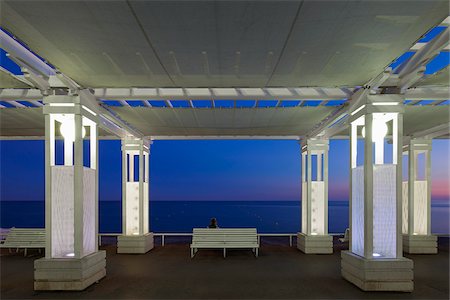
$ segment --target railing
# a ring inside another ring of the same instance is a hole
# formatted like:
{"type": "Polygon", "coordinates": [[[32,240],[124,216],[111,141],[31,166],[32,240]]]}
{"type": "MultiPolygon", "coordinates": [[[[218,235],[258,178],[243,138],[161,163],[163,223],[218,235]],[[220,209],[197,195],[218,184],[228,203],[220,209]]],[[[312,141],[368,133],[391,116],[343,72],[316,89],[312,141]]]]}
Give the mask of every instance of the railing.
{"type": "MultiPolygon", "coordinates": [[[[258,236],[258,243],[261,244],[261,237],[288,237],[289,239],[289,244],[291,248],[293,245],[293,237],[297,237],[297,233],[259,233],[258,236]]],[[[154,233],[155,238],[156,237],[161,237],[161,246],[164,246],[165,244],[166,237],[175,237],[192,236],[192,233],[154,233]]],[[[99,245],[101,245],[101,240],[103,236],[118,236],[123,234],[121,233],[102,233],[98,235],[99,241],[99,245]]],[[[431,234],[440,237],[450,237],[450,234],[439,233],[437,234],[431,234]]],[[[344,236],[344,233],[329,233],[329,235],[334,236],[344,236]]]]}
{"type": "MultiPolygon", "coordinates": [[[[289,239],[289,243],[290,247],[292,247],[292,243],[294,235],[295,236],[297,236],[297,233],[259,233],[258,236],[258,243],[261,244],[261,237],[288,237],[289,239]]],[[[161,246],[165,246],[166,237],[177,237],[188,236],[192,236],[192,233],[154,233],[155,238],[156,237],[161,237],[161,246]]],[[[123,233],[103,233],[105,234],[100,234],[98,235],[99,239],[99,245],[101,245],[103,236],[118,236],[122,234],[123,233]]],[[[340,234],[334,234],[337,235],[342,235],[340,234]]]]}

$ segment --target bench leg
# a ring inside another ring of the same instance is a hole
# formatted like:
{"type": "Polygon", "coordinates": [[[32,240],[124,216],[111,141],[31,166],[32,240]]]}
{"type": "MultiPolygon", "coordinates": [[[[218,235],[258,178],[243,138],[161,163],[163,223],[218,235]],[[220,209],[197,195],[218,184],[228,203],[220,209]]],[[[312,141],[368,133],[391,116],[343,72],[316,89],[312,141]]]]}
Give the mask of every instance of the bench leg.
{"type": "Polygon", "coordinates": [[[25,248],[24,251],[24,256],[27,256],[27,248],[25,248]]]}
{"type": "Polygon", "coordinates": [[[258,248],[255,248],[255,252],[257,258],[258,256],[258,248]]]}
{"type": "Polygon", "coordinates": [[[225,259],[226,255],[226,248],[223,248],[223,256],[225,259]]]}
{"type": "Polygon", "coordinates": [[[194,256],[194,250],[195,249],[191,248],[191,258],[195,257],[194,256]]]}

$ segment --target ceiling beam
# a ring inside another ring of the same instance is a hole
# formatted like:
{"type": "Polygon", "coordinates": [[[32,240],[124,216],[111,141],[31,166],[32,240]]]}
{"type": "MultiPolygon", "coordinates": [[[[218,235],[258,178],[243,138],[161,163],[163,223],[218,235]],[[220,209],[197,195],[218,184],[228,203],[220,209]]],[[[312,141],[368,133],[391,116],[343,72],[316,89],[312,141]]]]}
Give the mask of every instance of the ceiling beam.
{"type": "Polygon", "coordinates": [[[11,57],[22,62],[26,63],[28,67],[38,74],[48,77],[56,74],[55,70],[48,65],[40,59],[33,53],[27,49],[15,39],[13,38],[2,30],[0,30],[0,34],[1,46],[11,57]]]}
{"type": "Polygon", "coordinates": [[[410,88],[405,92],[404,97],[405,95],[405,100],[449,100],[450,96],[449,87],[417,87],[415,88],[410,88]]]}
{"type": "Polygon", "coordinates": [[[302,136],[296,136],[288,135],[284,136],[260,135],[250,135],[252,136],[246,135],[242,136],[230,135],[224,135],[216,136],[218,135],[210,136],[207,135],[203,136],[186,136],[179,135],[175,136],[148,136],[144,138],[154,140],[300,140],[302,136]]]}
{"type": "MultiPolygon", "coordinates": [[[[409,88],[405,93],[405,99],[410,100],[448,100],[450,96],[449,97],[448,87],[442,87],[432,86],[430,87],[425,86],[421,87],[409,88]]],[[[3,101],[26,100],[42,100],[42,95],[39,89],[19,89],[7,88],[5,89],[0,89],[0,100],[3,101]]],[[[127,94],[116,95],[116,97],[99,97],[96,93],[95,96],[100,99],[111,100],[142,101],[146,101],[147,99],[158,100],[172,100],[167,97],[160,97],[156,99],[153,97],[141,97],[137,100],[135,96],[127,94]]],[[[298,98],[296,99],[286,99],[282,98],[277,101],[295,101],[302,100],[298,98]]],[[[325,99],[307,99],[313,101],[330,101],[330,99],[325,99]]],[[[238,100],[251,100],[255,102],[255,98],[251,99],[235,99],[238,100]]],[[[204,98],[203,98],[197,100],[209,100],[204,98]]],[[[225,100],[231,100],[233,99],[227,98],[225,100]]],[[[269,100],[275,100],[277,99],[271,98],[269,100]]],[[[186,98],[191,100],[193,98],[186,98]]],[[[262,100],[261,98],[256,101],[262,100]]],[[[214,100],[218,100],[215,97],[214,100]]]]}
{"type": "Polygon", "coordinates": [[[149,100],[147,99],[158,100],[189,99],[190,100],[276,100],[280,101],[299,100],[315,100],[319,101],[328,100],[338,100],[350,98],[353,92],[345,88],[328,88],[324,87],[310,88],[294,87],[292,88],[183,88],[98,88],[94,89],[94,93],[97,98],[107,100],[149,100]]]}
{"type": "Polygon", "coordinates": [[[437,126],[424,130],[416,132],[410,135],[403,138],[404,142],[402,143],[407,144],[411,139],[422,138],[431,139],[435,138],[439,138],[439,137],[448,135],[450,132],[450,123],[448,122],[437,126]]]}

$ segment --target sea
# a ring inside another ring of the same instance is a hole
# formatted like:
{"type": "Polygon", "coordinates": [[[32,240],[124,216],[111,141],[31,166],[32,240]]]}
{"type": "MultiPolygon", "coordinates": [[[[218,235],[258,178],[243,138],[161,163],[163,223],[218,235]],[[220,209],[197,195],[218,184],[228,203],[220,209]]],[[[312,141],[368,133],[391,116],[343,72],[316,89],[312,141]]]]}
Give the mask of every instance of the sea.
{"type": "MultiPolygon", "coordinates": [[[[201,227],[206,227],[212,217],[216,218],[220,227],[230,228],[235,227],[256,227],[259,233],[295,233],[301,230],[301,201],[150,201],[149,211],[151,232],[159,233],[187,233],[192,232],[192,228],[201,227]]],[[[44,213],[45,209],[43,201],[0,201],[0,228],[18,227],[39,228],[44,228],[44,213]]],[[[120,201],[99,201],[99,233],[120,233],[122,221],[122,207],[120,201]]],[[[329,201],[329,233],[343,233],[348,226],[349,213],[348,201],[329,201]]],[[[437,234],[449,234],[450,203],[432,203],[431,217],[432,233],[437,234]]]]}

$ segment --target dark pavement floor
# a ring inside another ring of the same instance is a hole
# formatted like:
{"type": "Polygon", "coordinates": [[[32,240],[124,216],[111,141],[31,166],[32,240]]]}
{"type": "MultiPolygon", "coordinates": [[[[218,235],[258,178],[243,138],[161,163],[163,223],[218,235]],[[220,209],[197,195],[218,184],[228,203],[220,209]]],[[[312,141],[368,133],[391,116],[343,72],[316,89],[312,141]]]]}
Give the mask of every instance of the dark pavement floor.
{"type": "Polygon", "coordinates": [[[9,254],[6,249],[2,249],[0,260],[0,276],[0,299],[449,299],[449,238],[439,238],[439,255],[405,255],[414,260],[414,280],[415,288],[412,293],[376,292],[364,292],[342,278],[340,272],[340,257],[341,245],[336,245],[333,255],[306,255],[295,248],[281,243],[276,240],[265,239],[260,249],[260,256],[256,259],[251,251],[243,250],[230,250],[225,260],[220,250],[200,250],[194,259],[190,259],[189,242],[180,241],[163,246],[157,246],[146,255],[118,255],[114,244],[102,246],[107,252],[107,276],[98,283],[81,292],[34,292],[33,287],[33,261],[40,257],[32,250],[26,258],[22,253],[9,254]]]}

